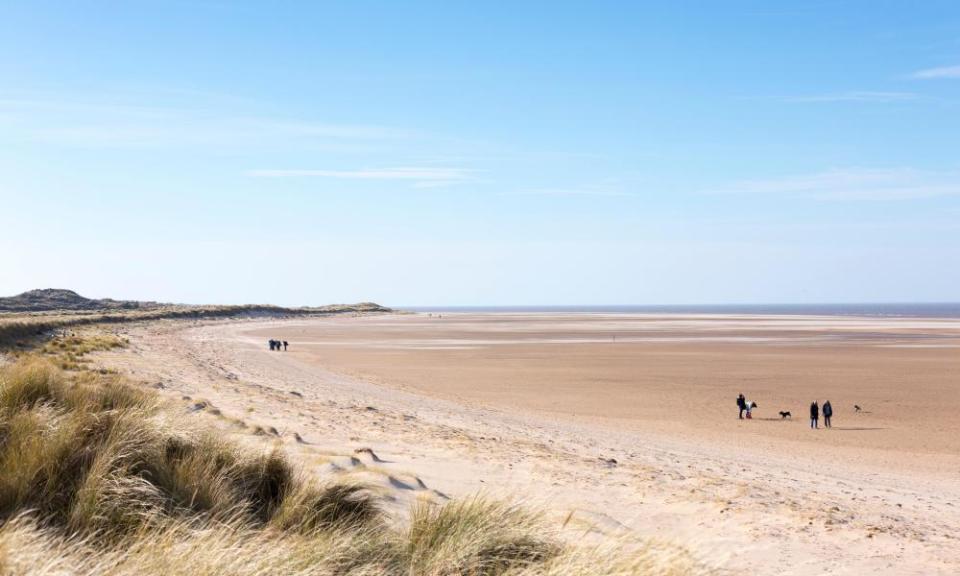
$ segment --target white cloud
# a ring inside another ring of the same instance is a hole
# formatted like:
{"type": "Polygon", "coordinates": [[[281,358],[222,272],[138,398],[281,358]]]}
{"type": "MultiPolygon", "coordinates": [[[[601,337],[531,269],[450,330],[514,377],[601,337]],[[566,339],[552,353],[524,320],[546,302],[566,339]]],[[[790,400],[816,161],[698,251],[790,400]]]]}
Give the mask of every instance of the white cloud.
{"type": "Polygon", "coordinates": [[[248,175],[256,177],[284,178],[293,177],[310,177],[355,180],[379,180],[412,181],[416,187],[438,187],[457,183],[473,179],[474,171],[461,168],[439,167],[396,167],[388,168],[349,170],[305,169],[262,169],[249,171],[248,175]]]}
{"type": "Polygon", "coordinates": [[[920,70],[912,74],[912,77],[922,79],[960,78],[960,65],[953,66],[941,67],[920,70]]]}
{"type": "Polygon", "coordinates": [[[559,197],[568,196],[572,197],[577,196],[610,197],[632,197],[637,195],[631,193],[613,189],[605,188],[529,188],[511,192],[501,193],[500,196],[554,196],[559,197]]]}
{"type": "Polygon", "coordinates": [[[294,143],[329,149],[351,149],[392,141],[407,140],[415,137],[412,133],[385,126],[358,124],[338,124],[277,117],[236,114],[213,103],[174,106],[119,103],[104,101],[61,100],[42,98],[0,99],[0,118],[5,138],[82,148],[163,148],[191,146],[235,148],[294,143]]]}
{"type": "Polygon", "coordinates": [[[821,102],[825,103],[834,102],[870,102],[885,103],[915,100],[921,98],[918,94],[907,92],[860,91],[849,91],[836,93],[790,97],[786,99],[791,102],[807,102],[814,103],[821,102]]]}
{"type": "Polygon", "coordinates": [[[249,125],[259,128],[298,135],[360,140],[389,140],[413,137],[414,133],[389,127],[370,125],[335,124],[273,120],[258,118],[245,119],[249,125]]]}
{"type": "Polygon", "coordinates": [[[788,176],[772,179],[740,181],[719,189],[704,191],[713,194],[739,194],[778,195],[797,198],[807,198],[823,200],[858,201],[879,201],[906,200],[960,195],[960,175],[956,174],[929,172],[907,169],[878,169],[849,168],[829,170],[813,174],[788,176]]]}

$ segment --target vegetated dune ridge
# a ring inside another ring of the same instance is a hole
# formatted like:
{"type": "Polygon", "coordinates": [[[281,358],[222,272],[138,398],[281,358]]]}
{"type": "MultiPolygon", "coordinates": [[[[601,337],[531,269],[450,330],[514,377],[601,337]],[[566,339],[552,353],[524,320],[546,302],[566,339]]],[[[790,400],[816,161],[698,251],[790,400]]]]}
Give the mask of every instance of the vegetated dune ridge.
{"type": "Polygon", "coordinates": [[[16,296],[0,298],[0,346],[18,345],[26,349],[30,340],[42,336],[52,330],[94,324],[102,324],[161,319],[184,318],[193,319],[272,317],[321,316],[332,314],[387,312],[392,310],[375,303],[338,304],[315,307],[289,308],[271,305],[202,305],[162,304],[154,302],[120,301],[109,299],[88,299],[70,290],[58,289],[42,289],[26,292],[16,296]]]}
{"type": "Polygon", "coordinates": [[[0,298],[0,312],[51,312],[60,313],[75,312],[139,310],[191,310],[204,311],[237,309],[295,313],[326,312],[350,308],[360,311],[388,311],[390,310],[375,303],[366,302],[351,305],[343,304],[336,304],[317,307],[305,307],[287,308],[269,305],[196,305],[165,303],[150,301],[115,300],[110,298],[98,299],[86,298],[71,290],[65,289],[35,289],[13,296],[0,298]]]}
{"type": "MultiPolygon", "coordinates": [[[[422,335],[417,348],[464,347],[463,338],[438,337],[413,324],[425,321],[421,315],[306,320],[202,323],[190,328],[174,321],[122,326],[132,343],[129,351],[101,353],[100,362],[151,382],[201,415],[213,411],[245,442],[282,441],[314,474],[356,475],[393,491],[390,500],[400,516],[409,499],[440,501],[481,492],[496,497],[519,498],[548,511],[547,519],[582,541],[595,542],[632,535],[672,545],[721,570],[749,569],[756,574],[956,574],[960,563],[960,514],[956,459],[947,453],[900,452],[900,466],[885,466],[891,451],[828,442],[821,446],[775,435],[768,438],[752,430],[722,431],[714,437],[702,431],[645,425],[642,419],[620,427],[621,419],[606,420],[529,407],[524,399],[514,408],[461,393],[457,399],[403,382],[402,388],[370,368],[379,365],[358,349],[390,353],[401,370],[418,363],[421,373],[432,373],[436,363],[403,351],[411,344],[383,334],[411,329],[422,335]],[[270,352],[265,345],[266,336],[290,340],[290,352],[270,352]],[[351,372],[344,364],[324,362],[341,353],[364,369],[351,372]]],[[[737,418],[732,397],[723,396],[722,419],[737,418]]],[[[805,427],[803,410],[784,426],[805,427]]],[[[769,426],[780,423],[761,419],[748,425],[769,426]]],[[[471,363],[465,363],[462,372],[470,384],[471,363]]],[[[823,319],[800,318],[800,322],[825,324],[823,319]]],[[[523,354],[531,349],[508,342],[523,354]]],[[[523,327],[510,328],[522,339],[523,327]]],[[[907,332],[930,330],[918,325],[907,332]]]]}
{"type": "MultiPolygon", "coordinates": [[[[610,546],[572,546],[561,532],[562,527],[517,504],[480,497],[452,500],[411,474],[379,467],[391,465],[370,448],[329,454],[311,452],[312,460],[291,459],[282,445],[288,435],[272,426],[250,427],[206,401],[175,394],[163,402],[159,393],[190,386],[187,382],[146,387],[90,360],[95,353],[119,359],[142,352],[114,330],[88,326],[79,331],[63,331],[28,351],[17,350],[0,353],[0,573],[13,576],[202,574],[212,576],[376,574],[381,575],[553,575],[570,574],[651,575],[708,574],[707,570],[681,548],[622,539],[610,546]]],[[[182,328],[183,322],[153,321],[151,327],[182,328]]],[[[295,433],[296,447],[312,443],[295,433]]],[[[200,364],[198,376],[212,369],[200,364]]]]}
{"type": "Polygon", "coordinates": [[[32,312],[56,310],[106,310],[117,309],[122,310],[155,308],[161,305],[156,302],[122,301],[110,299],[92,299],[86,298],[71,290],[63,289],[35,289],[14,296],[6,297],[0,297],[0,311],[7,312],[32,312]]]}

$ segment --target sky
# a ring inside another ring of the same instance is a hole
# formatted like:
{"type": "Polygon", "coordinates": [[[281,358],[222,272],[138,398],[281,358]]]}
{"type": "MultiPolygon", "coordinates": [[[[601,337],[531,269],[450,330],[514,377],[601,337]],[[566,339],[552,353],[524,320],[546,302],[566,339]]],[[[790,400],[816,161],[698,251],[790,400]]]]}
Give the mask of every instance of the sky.
{"type": "Polygon", "coordinates": [[[886,302],[960,301],[960,4],[954,1],[658,2],[441,2],[0,1],[0,296],[43,287],[71,288],[87,296],[197,303],[268,303],[294,306],[371,300],[392,306],[886,302]]]}

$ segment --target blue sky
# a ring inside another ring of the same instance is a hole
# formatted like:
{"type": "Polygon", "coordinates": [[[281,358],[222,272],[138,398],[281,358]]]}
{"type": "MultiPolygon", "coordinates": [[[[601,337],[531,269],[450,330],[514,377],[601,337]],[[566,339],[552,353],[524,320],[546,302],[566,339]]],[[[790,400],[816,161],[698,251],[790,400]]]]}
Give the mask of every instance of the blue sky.
{"type": "Polygon", "coordinates": [[[955,2],[675,2],[126,2],[40,2],[0,2],[0,295],[41,287],[70,287],[87,295],[189,302],[268,302],[289,305],[368,300],[394,305],[610,304],[960,300],[960,5],[955,2]]]}

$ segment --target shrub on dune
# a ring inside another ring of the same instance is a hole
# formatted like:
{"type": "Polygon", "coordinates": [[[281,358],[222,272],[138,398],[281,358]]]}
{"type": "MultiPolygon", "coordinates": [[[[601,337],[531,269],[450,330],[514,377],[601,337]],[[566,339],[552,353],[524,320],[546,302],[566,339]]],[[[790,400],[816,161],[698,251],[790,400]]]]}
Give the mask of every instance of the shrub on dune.
{"type": "Polygon", "coordinates": [[[249,457],[241,457],[231,469],[229,476],[231,481],[236,485],[239,498],[250,505],[251,511],[260,522],[267,522],[278,509],[285,498],[294,488],[293,482],[294,474],[292,468],[281,452],[274,450],[269,452],[249,457]]]}
{"type": "Polygon", "coordinates": [[[7,518],[24,510],[32,510],[41,521],[78,531],[119,532],[130,530],[156,514],[175,515],[197,513],[226,518],[243,512],[252,521],[267,522],[292,488],[293,470],[277,450],[259,454],[241,450],[212,433],[177,434],[164,422],[168,417],[153,395],[119,382],[116,377],[87,373],[67,381],[50,363],[28,358],[0,371],[0,516],[7,518]]]}
{"type": "Polygon", "coordinates": [[[93,538],[69,538],[40,526],[29,518],[22,517],[0,526],[0,572],[6,576],[348,576],[409,576],[413,574],[390,558],[390,554],[377,533],[341,531],[310,534],[284,533],[255,529],[244,523],[208,524],[189,522],[166,523],[128,536],[120,544],[104,547],[93,538]]]}
{"type": "Polygon", "coordinates": [[[559,551],[551,539],[540,536],[545,530],[540,518],[517,507],[481,498],[452,502],[439,506],[423,503],[414,509],[402,548],[414,573],[443,575],[474,574],[479,576],[504,573],[507,569],[517,569],[547,560],[559,551]]]}
{"type": "Polygon", "coordinates": [[[319,486],[305,483],[293,493],[287,496],[279,509],[272,519],[272,526],[282,530],[292,530],[302,533],[312,533],[320,530],[369,527],[380,519],[381,513],[374,496],[366,487],[360,484],[334,484],[319,486]]]}
{"type": "Polygon", "coordinates": [[[0,412],[5,416],[11,415],[21,410],[33,408],[37,403],[52,400],[55,391],[62,387],[60,376],[51,364],[42,360],[28,359],[16,363],[3,369],[0,373],[0,412]]]}

